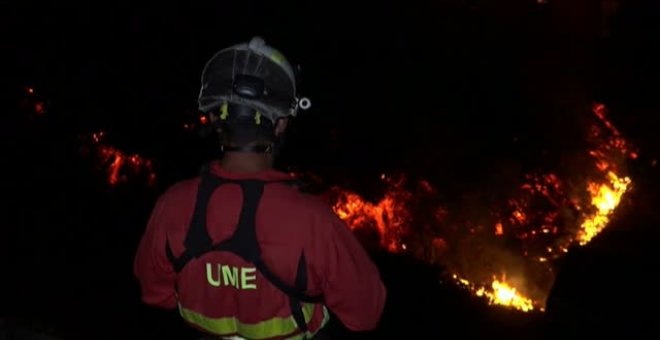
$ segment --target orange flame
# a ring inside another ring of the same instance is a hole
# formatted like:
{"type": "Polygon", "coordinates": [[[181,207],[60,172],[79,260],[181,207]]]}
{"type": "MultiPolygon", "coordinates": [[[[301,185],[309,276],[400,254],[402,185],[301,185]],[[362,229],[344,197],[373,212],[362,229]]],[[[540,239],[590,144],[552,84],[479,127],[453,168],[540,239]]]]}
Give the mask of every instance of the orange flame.
{"type": "Polygon", "coordinates": [[[506,281],[506,275],[502,275],[501,280],[494,276],[490,285],[476,285],[465,279],[455,274],[451,276],[455,281],[466,288],[479,297],[485,297],[490,305],[499,305],[514,308],[524,312],[533,311],[535,308],[535,304],[531,299],[524,296],[518,292],[518,290],[506,281]]]}
{"type": "MultiPolygon", "coordinates": [[[[633,151],[627,153],[630,147],[626,141],[620,137],[620,133],[616,128],[606,117],[607,110],[603,104],[598,103],[593,106],[594,113],[613,136],[607,143],[600,144],[597,150],[591,150],[590,155],[594,157],[596,161],[597,168],[606,175],[605,180],[598,182],[590,181],[587,186],[587,190],[591,197],[591,205],[595,208],[594,212],[585,217],[576,238],[580,245],[585,245],[590,241],[606,227],[610,220],[611,215],[620,203],[623,196],[629,188],[632,181],[629,177],[616,175],[616,163],[611,160],[616,156],[623,157],[629,157],[632,159],[637,159],[637,152],[633,151]]],[[[604,133],[597,128],[595,128],[592,133],[597,136],[604,133]]]]}
{"type": "Polygon", "coordinates": [[[412,254],[432,254],[424,259],[446,265],[459,285],[468,288],[474,295],[488,299],[489,304],[510,307],[525,312],[537,310],[543,311],[547,295],[554,279],[553,261],[568,252],[571,246],[587,244],[606,227],[632,182],[619,168],[627,158],[636,159],[639,153],[624,139],[614,125],[606,117],[607,110],[603,104],[594,104],[593,112],[598,121],[590,130],[590,138],[595,147],[586,154],[593,158],[593,171],[587,173],[585,184],[577,188],[564,182],[555,173],[527,175],[518,195],[506,201],[505,207],[494,208],[495,221],[484,222],[495,229],[481,227],[483,222],[472,222],[468,219],[463,226],[445,225],[445,218],[451,213],[442,207],[435,206],[429,215],[434,216],[437,231],[429,233],[428,227],[420,227],[411,211],[419,208],[422,198],[437,192],[428,181],[421,181],[414,195],[403,187],[403,180],[393,181],[383,174],[380,178],[389,186],[380,200],[369,202],[356,193],[335,187],[334,211],[354,230],[369,226],[380,234],[380,246],[392,252],[406,252],[412,254]],[[508,281],[505,275],[499,277],[492,275],[492,271],[521,273],[520,268],[508,267],[506,259],[489,258],[484,268],[478,269],[479,263],[469,263],[470,275],[456,264],[470,261],[466,259],[452,260],[441,256],[457,256],[446,250],[462,244],[455,245],[443,236],[443,231],[456,233],[457,229],[459,234],[458,240],[472,239],[485,240],[501,247],[507,246],[507,254],[511,254],[511,243],[520,245],[516,256],[529,268],[537,268],[530,272],[546,272],[546,276],[540,276],[543,282],[534,282],[537,278],[522,276],[520,281],[508,281]],[[416,242],[403,241],[411,235],[429,239],[416,242]],[[492,276],[492,281],[483,279],[492,276]],[[483,230],[488,230],[486,237],[483,230]]]}
{"type": "MultiPolygon", "coordinates": [[[[395,183],[393,188],[385,194],[381,200],[375,203],[365,201],[362,197],[355,193],[335,188],[334,189],[338,196],[333,208],[336,214],[345,221],[350,228],[354,230],[359,228],[370,227],[375,227],[380,236],[380,242],[382,246],[390,251],[394,252],[402,250],[406,248],[401,239],[402,234],[405,233],[408,213],[404,203],[406,201],[404,196],[409,196],[409,194],[399,188],[402,182],[395,183]]],[[[390,181],[385,175],[381,175],[381,179],[385,181],[390,181]]]]}
{"type": "Polygon", "coordinates": [[[623,195],[625,194],[631,182],[630,177],[618,177],[614,172],[608,172],[609,183],[600,184],[593,182],[588,183],[588,190],[592,197],[591,204],[597,209],[596,212],[586,218],[582,224],[579,232],[577,238],[580,245],[585,245],[590,241],[605,228],[610,220],[610,216],[619,204],[623,195]]]}

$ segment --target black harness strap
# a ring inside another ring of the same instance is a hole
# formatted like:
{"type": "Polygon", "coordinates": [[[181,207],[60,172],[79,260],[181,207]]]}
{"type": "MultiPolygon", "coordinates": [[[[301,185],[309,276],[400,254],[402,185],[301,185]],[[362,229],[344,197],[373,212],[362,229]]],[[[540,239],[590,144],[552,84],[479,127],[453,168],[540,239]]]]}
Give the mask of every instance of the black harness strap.
{"type": "Polygon", "coordinates": [[[166,254],[173,266],[175,271],[179,273],[188,262],[210,251],[213,247],[211,238],[206,227],[206,220],[208,203],[213,192],[220,186],[229,181],[219,177],[207,175],[208,169],[204,169],[198,189],[194,210],[190,227],[184,241],[184,245],[186,249],[180,257],[175,257],[169,244],[169,238],[166,242],[166,254]]]}
{"type": "Polygon", "coordinates": [[[261,251],[257,240],[256,229],[256,213],[265,185],[271,183],[283,183],[295,186],[298,182],[294,180],[286,181],[234,180],[221,178],[204,171],[198,190],[192,221],[184,242],[185,250],[179,257],[175,257],[167,240],[166,245],[166,254],[176,272],[180,273],[188,262],[205,254],[212,251],[228,251],[237,255],[247,262],[254,264],[257,270],[272,284],[289,297],[292,315],[299,329],[305,333],[308,329],[303,314],[301,302],[322,303],[322,297],[306,296],[307,282],[306,262],[303,252],[299,259],[295,281],[295,286],[291,287],[283,281],[266,266],[261,257],[261,251]],[[214,245],[208,232],[206,220],[210,198],[217,188],[228,183],[240,184],[243,194],[243,202],[237,227],[233,235],[228,239],[214,245]]]}

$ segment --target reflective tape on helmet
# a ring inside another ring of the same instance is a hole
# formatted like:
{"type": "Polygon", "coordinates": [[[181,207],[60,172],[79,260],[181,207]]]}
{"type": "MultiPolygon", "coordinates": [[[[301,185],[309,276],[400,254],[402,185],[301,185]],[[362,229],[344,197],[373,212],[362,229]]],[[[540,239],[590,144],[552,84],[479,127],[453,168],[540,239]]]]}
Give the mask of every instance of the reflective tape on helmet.
{"type": "Polygon", "coordinates": [[[283,54],[278,51],[273,50],[269,57],[270,57],[270,59],[279,65],[283,66],[284,67],[289,67],[289,68],[291,67],[287,65],[285,66],[284,62],[286,62],[286,59],[283,54]]]}
{"type": "Polygon", "coordinates": [[[220,119],[225,120],[227,119],[228,113],[228,104],[229,103],[225,102],[221,105],[220,113],[221,111],[220,119]]]}

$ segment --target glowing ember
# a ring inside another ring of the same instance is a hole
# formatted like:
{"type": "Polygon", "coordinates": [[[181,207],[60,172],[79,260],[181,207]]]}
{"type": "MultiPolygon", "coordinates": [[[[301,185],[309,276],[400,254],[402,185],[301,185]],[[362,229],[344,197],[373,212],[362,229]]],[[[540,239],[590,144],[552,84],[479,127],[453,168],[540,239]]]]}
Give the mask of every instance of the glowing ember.
{"type": "Polygon", "coordinates": [[[146,175],[148,185],[155,185],[156,175],[153,169],[151,160],[146,159],[137,154],[129,155],[122,151],[112,146],[104,144],[106,134],[102,131],[96,133],[92,133],[89,139],[97,154],[97,159],[100,167],[107,168],[108,179],[108,183],[113,186],[127,181],[129,175],[137,176],[140,175],[146,175]]]}
{"type": "Polygon", "coordinates": [[[502,223],[497,222],[499,223],[496,224],[495,233],[498,236],[500,236],[504,234],[503,227],[502,223]]]}
{"type": "Polygon", "coordinates": [[[45,111],[45,106],[43,102],[36,102],[34,105],[34,107],[35,113],[39,114],[39,115],[44,113],[45,111]]]}
{"type": "Polygon", "coordinates": [[[23,108],[26,108],[37,116],[43,116],[46,112],[48,108],[47,103],[41,98],[37,94],[37,92],[34,87],[26,87],[23,89],[26,95],[23,102],[23,108]]]}
{"type": "Polygon", "coordinates": [[[402,177],[395,181],[384,174],[380,178],[388,186],[382,197],[371,202],[356,193],[335,187],[332,199],[334,211],[355,231],[370,227],[378,233],[380,246],[392,252],[404,252],[428,262],[443,264],[453,275],[454,281],[477,296],[487,299],[489,304],[509,307],[526,312],[544,309],[545,301],[554,281],[555,260],[567,253],[572,245],[586,245],[607,226],[626,192],[630,189],[632,182],[621,169],[626,159],[636,159],[639,155],[606,117],[607,110],[603,104],[594,104],[593,112],[597,120],[589,131],[589,141],[593,148],[584,154],[594,163],[592,168],[587,167],[573,178],[560,177],[557,173],[531,173],[526,175],[519,191],[510,198],[494,206],[489,213],[490,219],[483,216],[458,216],[445,209],[435,196],[438,191],[425,180],[420,181],[415,192],[405,189],[402,177]],[[507,280],[505,275],[498,277],[492,273],[519,273],[518,280],[507,280]]]}

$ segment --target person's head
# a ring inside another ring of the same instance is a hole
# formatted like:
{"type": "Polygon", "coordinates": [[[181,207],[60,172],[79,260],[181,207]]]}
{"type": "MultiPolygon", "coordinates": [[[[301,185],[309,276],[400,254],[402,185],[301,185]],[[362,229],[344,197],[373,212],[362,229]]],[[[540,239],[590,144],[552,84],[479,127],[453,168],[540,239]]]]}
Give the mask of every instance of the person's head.
{"type": "Polygon", "coordinates": [[[285,57],[278,51],[266,45],[263,39],[255,37],[248,43],[238,44],[222,50],[215,54],[207,63],[202,73],[202,85],[199,96],[199,110],[208,115],[212,125],[219,132],[221,145],[225,155],[234,154],[247,154],[240,157],[254,159],[256,155],[272,159],[272,154],[276,149],[286,129],[289,117],[296,115],[299,106],[305,108],[309,103],[308,99],[299,100],[296,89],[296,81],[293,69],[285,57]]]}

